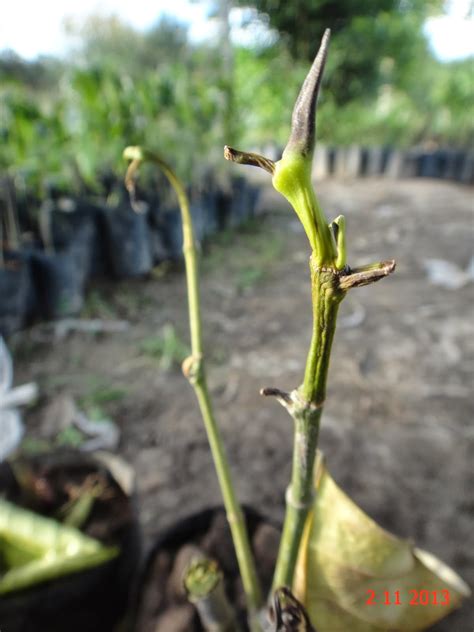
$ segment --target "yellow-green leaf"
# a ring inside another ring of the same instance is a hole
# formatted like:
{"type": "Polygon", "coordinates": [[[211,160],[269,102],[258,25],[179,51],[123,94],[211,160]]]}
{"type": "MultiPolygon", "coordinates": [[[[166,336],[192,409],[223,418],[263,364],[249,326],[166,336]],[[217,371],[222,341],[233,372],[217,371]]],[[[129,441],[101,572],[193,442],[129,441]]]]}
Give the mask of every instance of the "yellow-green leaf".
{"type": "Polygon", "coordinates": [[[306,526],[296,573],[294,590],[296,595],[306,606],[310,617],[319,632],[377,632],[384,631],[397,632],[425,630],[460,604],[462,598],[470,596],[470,589],[456,573],[432,555],[413,546],[411,542],[397,538],[380,527],[369,517],[337,486],[325,467],[323,459],[319,456],[316,471],[316,501],[306,526]]]}
{"type": "Polygon", "coordinates": [[[29,587],[35,584],[80,571],[103,563],[115,557],[119,552],[116,547],[107,546],[73,528],[19,507],[0,498],[0,595],[29,587]]]}

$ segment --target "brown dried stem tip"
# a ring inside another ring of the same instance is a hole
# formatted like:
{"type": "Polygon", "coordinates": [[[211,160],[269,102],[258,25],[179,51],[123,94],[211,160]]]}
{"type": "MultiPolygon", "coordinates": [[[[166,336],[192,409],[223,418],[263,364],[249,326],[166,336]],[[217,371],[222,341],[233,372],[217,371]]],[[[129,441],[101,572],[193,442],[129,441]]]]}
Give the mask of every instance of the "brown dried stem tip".
{"type": "Polygon", "coordinates": [[[226,145],[224,148],[224,155],[225,159],[239,164],[243,164],[260,167],[272,175],[273,175],[275,168],[275,164],[272,160],[258,154],[249,152],[242,152],[226,145]]]}
{"type": "Polygon", "coordinates": [[[339,276],[339,286],[341,289],[346,291],[354,287],[361,287],[376,282],[392,273],[395,270],[396,264],[395,260],[388,260],[348,270],[347,274],[339,276]]]}
{"type": "Polygon", "coordinates": [[[310,70],[305,80],[295,104],[292,115],[292,120],[290,137],[284,152],[290,151],[307,157],[311,157],[314,150],[315,142],[316,127],[315,118],[317,101],[327,56],[330,37],[330,29],[326,29],[323,36],[319,50],[310,70]]]}
{"type": "Polygon", "coordinates": [[[281,390],[277,388],[269,387],[265,387],[260,390],[260,395],[267,397],[275,397],[280,404],[284,407],[288,409],[293,403],[290,393],[281,390]]]}

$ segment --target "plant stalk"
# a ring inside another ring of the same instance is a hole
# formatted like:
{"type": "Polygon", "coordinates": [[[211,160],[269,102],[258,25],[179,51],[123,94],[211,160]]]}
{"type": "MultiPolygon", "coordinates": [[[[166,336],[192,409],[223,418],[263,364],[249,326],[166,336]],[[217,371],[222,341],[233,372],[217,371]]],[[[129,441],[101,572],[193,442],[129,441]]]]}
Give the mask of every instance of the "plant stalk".
{"type": "Polygon", "coordinates": [[[183,185],[168,164],[155,154],[140,148],[126,148],[124,156],[132,160],[126,179],[128,188],[132,188],[131,179],[138,166],[137,161],[149,160],[158,165],[164,173],[177,195],[182,217],[183,233],[183,249],[186,273],[191,344],[192,355],[183,362],[183,371],[195,390],[206,431],[215,467],[234,544],[248,609],[250,626],[253,632],[257,632],[261,629],[257,621],[257,613],[262,604],[261,591],[242,510],[237,500],[221,435],[217,425],[208,389],[203,353],[198,271],[198,258],[195,245],[188,199],[183,185]]]}
{"type": "Polygon", "coordinates": [[[306,364],[304,382],[299,389],[291,394],[292,403],[287,407],[294,421],[295,428],[291,482],[286,493],[286,512],[273,583],[273,590],[285,586],[291,589],[305,522],[314,500],[314,468],[321,416],[325,399],[327,377],[332,343],[336,326],[336,321],[339,305],[346,293],[339,288],[339,274],[337,270],[317,267],[314,256],[310,261],[313,313],[313,327],[312,338],[306,364]]]}

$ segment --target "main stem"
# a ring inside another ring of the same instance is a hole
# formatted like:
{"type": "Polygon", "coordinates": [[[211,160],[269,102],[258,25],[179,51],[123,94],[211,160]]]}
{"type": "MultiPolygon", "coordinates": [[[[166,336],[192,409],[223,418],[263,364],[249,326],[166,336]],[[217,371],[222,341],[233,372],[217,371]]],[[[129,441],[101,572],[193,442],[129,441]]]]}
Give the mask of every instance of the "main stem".
{"type": "Polygon", "coordinates": [[[177,195],[182,215],[183,233],[183,249],[186,272],[190,331],[192,355],[185,367],[185,372],[195,391],[207,434],[232,536],[248,607],[251,629],[256,632],[260,629],[256,623],[258,610],[262,604],[261,591],[242,510],[237,500],[221,435],[214,414],[209,394],[203,356],[197,253],[195,246],[192,223],[187,195],[181,183],[169,166],[160,158],[154,154],[147,153],[146,158],[158,164],[169,180],[177,195]]]}
{"type": "Polygon", "coordinates": [[[326,384],[331,348],[336,326],[338,307],[345,294],[339,287],[339,276],[336,270],[317,267],[313,255],[310,261],[313,313],[313,328],[311,344],[307,359],[303,385],[291,395],[293,403],[289,408],[295,424],[295,432],[291,481],[286,494],[286,512],[273,583],[273,590],[283,586],[292,587],[294,574],[305,523],[314,498],[314,466],[318,441],[319,428],[326,392],[326,384]]]}

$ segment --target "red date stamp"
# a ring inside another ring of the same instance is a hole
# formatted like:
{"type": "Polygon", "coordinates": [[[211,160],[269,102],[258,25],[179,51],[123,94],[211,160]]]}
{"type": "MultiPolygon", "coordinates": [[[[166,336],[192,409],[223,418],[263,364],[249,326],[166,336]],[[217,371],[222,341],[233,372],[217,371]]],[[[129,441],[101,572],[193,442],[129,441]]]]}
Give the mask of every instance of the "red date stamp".
{"type": "Polygon", "coordinates": [[[450,595],[449,590],[445,589],[432,591],[426,590],[413,590],[403,591],[398,590],[394,591],[382,591],[378,593],[374,590],[370,589],[366,591],[368,596],[366,602],[367,606],[376,605],[394,606],[407,604],[410,606],[449,606],[450,600],[450,595]]]}

